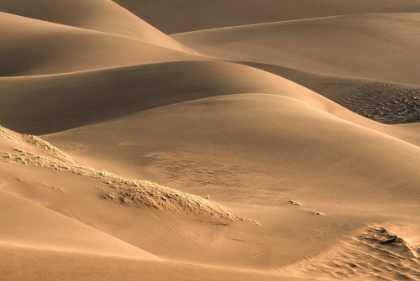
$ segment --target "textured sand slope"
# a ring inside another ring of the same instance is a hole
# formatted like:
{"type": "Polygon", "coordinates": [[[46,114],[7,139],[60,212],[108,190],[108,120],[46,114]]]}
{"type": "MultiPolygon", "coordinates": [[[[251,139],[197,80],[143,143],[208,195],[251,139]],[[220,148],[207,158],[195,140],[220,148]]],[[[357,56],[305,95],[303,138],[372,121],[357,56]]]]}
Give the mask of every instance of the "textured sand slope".
{"type": "Polygon", "coordinates": [[[100,255],[153,260],[161,260],[155,256],[78,221],[57,213],[36,202],[35,190],[40,187],[46,195],[50,193],[65,194],[69,191],[53,185],[41,185],[40,174],[34,174],[15,163],[10,162],[10,156],[13,152],[18,153],[16,147],[24,148],[43,155],[43,150],[34,145],[27,144],[19,135],[0,127],[0,151],[2,151],[0,161],[0,211],[2,215],[0,219],[0,225],[2,229],[0,236],[0,245],[9,247],[28,248],[100,255]],[[20,188],[27,189],[27,199],[22,198],[19,193],[20,188]]]}
{"type": "Polygon", "coordinates": [[[181,50],[185,50],[185,48],[158,30],[121,7],[111,1],[91,0],[84,1],[82,0],[57,1],[39,0],[35,1],[27,0],[18,0],[14,1],[2,0],[0,3],[0,11],[3,12],[22,16],[37,19],[44,21],[66,25],[108,33],[127,37],[170,48],[181,50]]]}
{"type": "Polygon", "coordinates": [[[175,39],[202,53],[225,59],[273,64],[321,74],[335,75],[411,84],[420,84],[418,77],[420,56],[417,51],[420,47],[418,26],[420,21],[420,14],[367,14],[338,16],[334,17],[252,25],[239,27],[216,29],[173,35],[175,39]]]}
{"type": "Polygon", "coordinates": [[[327,75],[323,75],[302,71],[280,66],[258,63],[242,62],[241,64],[248,65],[278,75],[308,88],[319,94],[324,96],[333,101],[364,117],[386,124],[401,124],[418,122],[420,119],[420,86],[394,83],[387,83],[373,80],[350,78],[327,75]]]}
{"type": "Polygon", "coordinates": [[[79,73],[63,75],[36,77],[0,78],[0,96],[3,101],[0,105],[0,122],[5,126],[14,130],[27,133],[42,134],[54,132],[135,113],[139,111],[156,107],[196,99],[220,95],[252,92],[278,94],[303,100],[321,108],[338,108],[333,103],[310,91],[296,84],[275,75],[249,67],[221,62],[201,62],[186,62],[166,63],[79,73]]]}
{"type": "Polygon", "coordinates": [[[0,36],[5,39],[0,42],[0,55],[3,59],[3,63],[0,67],[0,76],[11,76],[58,73],[105,68],[120,66],[151,63],[169,61],[195,59],[192,55],[140,41],[123,37],[61,25],[31,19],[4,13],[0,13],[0,36]]]}
{"type": "Polygon", "coordinates": [[[184,32],[203,29],[269,22],[347,14],[358,13],[389,12],[420,12],[420,3],[415,0],[402,0],[398,1],[388,0],[360,0],[346,1],[324,0],[264,0],[260,1],[248,0],[231,0],[227,1],[217,0],[210,1],[196,0],[170,1],[158,0],[116,0],[113,1],[125,7],[132,12],[161,30],[166,33],[171,33],[184,32]]]}
{"type": "Polygon", "coordinates": [[[277,204],[291,198],[313,201],[386,204],[390,202],[415,203],[420,199],[419,178],[416,172],[419,161],[420,148],[383,134],[345,121],[298,100],[275,95],[247,94],[211,98],[154,109],[120,120],[76,129],[48,136],[47,139],[70,149],[83,147],[82,155],[98,161],[107,169],[136,173],[148,171],[151,178],[161,183],[171,182],[173,186],[203,195],[209,193],[219,200],[238,202],[242,200],[267,204],[277,204]]]}
{"type": "Polygon", "coordinates": [[[387,224],[386,228],[378,226],[372,225],[358,232],[356,237],[349,237],[339,245],[334,247],[319,257],[307,260],[292,266],[308,276],[315,275],[322,276],[326,279],[332,279],[337,278],[344,279],[353,278],[358,279],[371,278],[383,280],[418,280],[420,276],[420,261],[419,257],[420,249],[417,239],[413,240],[410,236],[413,235],[413,230],[397,224],[387,224]]]}
{"type": "MultiPolygon", "coordinates": [[[[85,280],[124,278],[124,280],[147,280],[151,278],[163,280],[173,280],[174,275],[179,280],[194,280],[203,273],[210,280],[237,279],[244,280],[256,278],[267,280],[281,280],[285,277],[270,273],[246,273],[235,270],[178,263],[168,263],[138,248],[142,244],[156,252],[162,252],[179,257],[197,256],[204,260],[211,259],[225,265],[220,258],[231,263],[231,259],[250,252],[245,245],[237,246],[219,242],[224,237],[217,232],[234,237],[242,234],[232,230],[226,223],[216,225],[200,218],[201,214],[189,216],[175,215],[171,212],[163,213],[144,206],[137,207],[128,205],[122,206],[111,201],[100,199],[98,192],[111,187],[101,178],[91,177],[79,172],[73,173],[69,164],[73,162],[70,157],[39,138],[19,135],[0,127],[0,173],[0,189],[1,213],[0,224],[3,230],[0,235],[1,271],[0,280],[20,279],[29,280],[36,280],[48,273],[48,278],[56,279],[58,275],[62,278],[85,280]],[[38,166],[31,162],[29,154],[38,155],[34,159],[42,160],[42,165],[38,166]],[[129,244],[107,234],[108,232],[128,240],[129,244]],[[68,172],[61,170],[62,165],[67,165],[68,172]],[[210,241],[216,241],[218,245],[208,245],[210,241]],[[54,166],[47,164],[55,159],[54,166]],[[186,269],[189,273],[185,277],[186,269]],[[180,252],[180,247],[185,249],[180,252]]],[[[252,228],[259,227],[248,223],[241,223],[235,227],[247,226],[252,228]]]]}

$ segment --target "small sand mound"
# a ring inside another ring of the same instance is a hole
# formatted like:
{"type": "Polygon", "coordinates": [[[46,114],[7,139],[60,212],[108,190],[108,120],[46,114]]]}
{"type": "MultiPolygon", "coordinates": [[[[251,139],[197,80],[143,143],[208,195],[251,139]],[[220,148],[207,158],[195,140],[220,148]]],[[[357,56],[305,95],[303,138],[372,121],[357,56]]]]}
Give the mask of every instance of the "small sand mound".
{"type": "Polygon", "coordinates": [[[0,136],[16,143],[26,143],[30,150],[34,146],[41,147],[46,155],[40,155],[20,148],[16,148],[10,151],[0,152],[3,160],[9,163],[15,163],[51,169],[60,172],[68,172],[87,177],[97,182],[97,185],[100,191],[99,198],[110,200],[117,203],[129,206],[140,207],[145,207],[160,210],[166,210],[203,216],[213,220],[234,221],[247,221],[242,218],[231,214],[222,207],[209,201],[204,198],[159,185],[148,181],[136,180],[129,180],[115,175],[106,171],[99,171],[92,168],[77,164],[72,158],[54,146],[38,137],[30,135],[25,135],[21,136],[21,142],[19,142],[18,135],[0,126],[0,136]]]}
{"type": "Polygon", "coordinates": [[[420,88],[409,88],[397,85],[380,83],[366,83],[355,88],[347,95],[338,97],[335,101],[346,108],[372,120],[386,124],[399,124],[420,122],[420,88]]]}
{"type": "Polygon", "coordinates": [[[303,275],[310,274],[320,274],[326,277],[342,278],[351,278],[354,280],[420,280],[420,259],[418,258],[419,248],[411,246],[402,238],[382,227],[373,227],[365,229],[363,233],[351,241],[345,242],[343,246],[335,248],[321,256],[309,259],[292,267],[303,273],[303,275]]]}

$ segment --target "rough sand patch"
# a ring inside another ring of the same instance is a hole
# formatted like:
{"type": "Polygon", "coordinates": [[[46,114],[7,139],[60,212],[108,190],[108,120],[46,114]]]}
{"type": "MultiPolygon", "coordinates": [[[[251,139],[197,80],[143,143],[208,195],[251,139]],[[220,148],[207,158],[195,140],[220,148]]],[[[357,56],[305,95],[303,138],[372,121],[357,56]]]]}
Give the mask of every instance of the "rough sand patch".
{"type": "Polygon", "coordinates": [[[350,91],[347,95],[338,97],[335,101],[346,108],[372,120],[386,124],[399,124],[419,122],[420,120],[420,88],[409,88],[393,84],[381,83],[368,83],[356,87],[350,91]]]}

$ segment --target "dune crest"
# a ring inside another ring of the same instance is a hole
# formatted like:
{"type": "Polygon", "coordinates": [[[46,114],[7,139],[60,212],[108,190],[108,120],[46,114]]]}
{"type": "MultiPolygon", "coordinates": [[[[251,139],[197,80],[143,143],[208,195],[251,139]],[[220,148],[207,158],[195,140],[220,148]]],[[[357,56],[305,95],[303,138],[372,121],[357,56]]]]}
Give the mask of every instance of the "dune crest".
{"type": "MultiPolygon", "coordinates": [[[[146,207],[161,210],[167,210],[190,213],[219,221],[246,221],[244,219],[231,214],[221,207],[203,198],[158,185],[148,181],[130,180],[124,179],[106,171],[98,171],[90,167],[86,167],[78,164],[69,156],[52,145],[38,137],[30,135],[23,135],[21,138],[31,145],[40,146],[49,156],[45,156],[26,151],[20,148],[16,148],[11,151],[2,151],[2,157],[8,163],[16,163],[51,169],[62,172],[68,172],[77,174],[105,184],[100,190],[101,197],[124,205],[131,206],[146,207]]],[[[1,137],[18,142],[19,138],[13,135],[11,131],[0,127],[1,137]]]]}

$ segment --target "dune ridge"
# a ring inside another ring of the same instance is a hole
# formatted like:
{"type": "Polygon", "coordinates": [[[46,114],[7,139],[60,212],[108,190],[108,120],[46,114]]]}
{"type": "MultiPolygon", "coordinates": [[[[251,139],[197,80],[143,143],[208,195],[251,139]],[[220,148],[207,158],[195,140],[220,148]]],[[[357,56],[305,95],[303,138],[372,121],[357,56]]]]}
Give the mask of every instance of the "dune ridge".
{"type": "Polygon", "coordinates": [[[312,1],[298,0],[293,1],[285,0],[264,0],[257,2],[250,0],[212,1],[212,2],[203,1],[185,0],[181,3],[175,2],[169,2],[161,0],[144,0],[140,1],[128,0],[116,0],[115,2],[119,4],[163,31],[169,34],[214,28],[271,22],[332,16],[348,14],[369,13],[408,13],[420,11],[420,4],[414,0],[403,0],[398,2],[390,0],[357,0],[352,2],[328,0],[316,0],[312,1]]]}
{"type": "Polygon", "coordinates": [[[46,22],[4,13],[0,13],[0,36],[7,38],[0,46],[0,54],[5,60],[0,69],[0,76],[15,76],[49,74],[53,74],[104,68],[178,60],[184,60],[197,59],[195,55],[173,49],[167,46],[160,46],[152,43],[100,32],[46,22]],[[34,47],[28,49],[28,44],[34,47]]]}
{"type": "Polygon", "coordinates": [[[7,13],[58,24],[76,27],[121,36],[154,44],[182,51],[188,51],[185,47],[180,44],[139,18],[135,16],[112,1],[91,0],[85,1],[78,0],[62,1],[56,1],[38,0],[35,4],[33,1],[23,0],[10,2],[6,0],[0,1],[0,11],[7,13]]]}
{"type": "MultiPolygon", "coordinates": [[[[217,221],[248,221],[229,213],[223,208],[200,197],[181,192],[146,181],[130,180],[124,179],[106,171],[98,171],[92,168],[79,165],[72,158],[49,143],[35,136],[29,135],[24,135],[20,138],[27,142],[41,147],[49,156],[38,155],[16,147],[13,152],[2,152],[3,156],[7,163],[12,162],[27,165],[52,169],[56,171],[73,173],[88,177],[96,181],[102,182],[110,186],[101,189],[101,195],[103,199],[108,199],[117,203],[128,205],[146,207],[162,210],[168,210],[180,212],[186,212],[204,216],[217,221]]],[[[9,130],[0,127],[1,137],[11,140],[18,141],[9,130]]]]}
{"type": "Polygon", "coordinates": [[[243,61],[272,64],[315,73],[409,84],[418,84],[417,70],[419,57],[415,51],[419,48],[418,29],[419,13],[407,13],[401,14],[395,13],[376,13],[374,14],[353,14],[314,19],[305,19],[286,22],[280,22],[257,24],[239,27],[220,28],[176,34],[172,35],[174,39],[204,54],[226,60],[243,61]]]}

